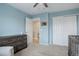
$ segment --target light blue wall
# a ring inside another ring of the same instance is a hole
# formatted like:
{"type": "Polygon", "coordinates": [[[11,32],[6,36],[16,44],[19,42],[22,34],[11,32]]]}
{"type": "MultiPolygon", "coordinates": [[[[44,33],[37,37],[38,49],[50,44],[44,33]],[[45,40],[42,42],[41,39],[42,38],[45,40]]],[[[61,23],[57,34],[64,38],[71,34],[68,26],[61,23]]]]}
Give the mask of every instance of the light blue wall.
{"type": "Polygon", "coordinates": [[[21,34],[21,32],[24,33],[25,31],[25,22],[26,14],[20,11],[15,8],[12,7],[7,4],[1,4],[0,2],[0,36],[13,35],[21,34]]]}
{"type": "Polygon", "coordinates": [[[53,43],[53,25],[52,27],[53,23],[51,22],[53,22],[52,18],[53,18],[49,13],[48,16],[48,26],[49,24],[48,29],[48,36],[50,44],[53,43]]]}
{"type": "MultiPolygon", "coordinates": [[[[17,9],[12,7],[7,4],[0,4],[0,36],[4,35],[2,36],[9,35],[13,35],[20,34],[22,31],[24,34],[25,30],[25,21],[26,15],[28,17],[30,16],[26,14],[21,11],[17,10],[17,9]]],[[[53,30],[52,32],[53,28],[52,23],[53,25],[52,21],[53,23],[52,18],[55,16],[69,15],[73,14],[79,14],[79,8],[77,8],[75,9],[67,10],[59,12],[50,13],[46,13],[33,16],[31,17],[33,18],[40,17],[40,19],[41,21],[46,20],[48,20],[48,27],[46,26],[47,27],[42,27],[41,25],[40,30],[41,28],[40,35],[41,33],[40,37],[41,35],[41,41],[40,39],[41,43],[45,43],[46,45],[47,41],[51,43],[53,42],[53,30]],[[46,35],[44,31],[47,31],[49,32],[46,32],[46,35]]],[[[79,16],[77,15],[77,23],[78,35],[79,33],[79,16]]]]}
{"type": "MultiPolygon", "coordinates": [[[[53,25],[52,27],[53,23],[53,20],[52,22],[53,17],[58,16],[68,15],[77,14],[79,14],[79,8],[75,8],[77,9],[72,9],[59,12],[50,13],[40,14],[32,17],[32,18],[39,17],[40,17],[40,19],[43,20],[41,18],[44,18],[48,19],[48,40],[50,43],[50,44],[53,43],[53,25]],[[48,16],[45,16],[46,15],[48,16]]],[[[79,16],[77,15],[77,32],[79,35],[79,16]]],[[[44,41],[48,41],[44,39],[43,39],[40,40],[44,41]]],[[[41,34],[43,33],[42,31],[41,34]]],[[[43,28],[42,29],[43,31],[43,28]]],[[[45,35],[44,34],[44,36],[45,36],[45,35]]]]}
{"type": "Polygon", "coordinates": [[[49,13],[51,17],[54,16],[52,17],[57,16],[67,15],[74,14],[79,14],[79,8],[74,8],[76,9],[72,9],[63,11],[51,13],[49,13]]]}

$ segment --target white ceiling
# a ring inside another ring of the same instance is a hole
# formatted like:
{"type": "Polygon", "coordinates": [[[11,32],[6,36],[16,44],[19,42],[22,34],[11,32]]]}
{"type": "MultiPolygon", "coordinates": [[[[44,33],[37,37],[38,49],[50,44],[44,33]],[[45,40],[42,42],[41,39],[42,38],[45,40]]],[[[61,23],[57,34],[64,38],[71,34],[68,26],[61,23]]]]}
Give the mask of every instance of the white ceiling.
{"type": "Polygon", "coordinates": [[[10,3],[10,5],[26,13],[30,15],[35,15],[43,13],[44,13],[48,12],[46,13],[51,12],[55,12],[67,10],[77,8],[79,8],[79,3],[46,3],[48,4],[48,8],[45,8],[43,4],[42,3],[38,4],[34,9],[33,7],[34,3],[10,3]]]}

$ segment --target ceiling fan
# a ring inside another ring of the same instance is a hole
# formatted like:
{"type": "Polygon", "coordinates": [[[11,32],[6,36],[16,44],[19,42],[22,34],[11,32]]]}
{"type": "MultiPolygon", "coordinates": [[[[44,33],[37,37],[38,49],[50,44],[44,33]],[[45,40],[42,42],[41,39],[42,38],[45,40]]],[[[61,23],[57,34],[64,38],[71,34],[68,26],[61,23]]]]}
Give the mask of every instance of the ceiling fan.
{"type": "MultiPolygon", "coordinates": [[[[48,7],[47,3],[41,3],[47,8],[48,7]]],[[[32,6],[35,7],[40,3],[36,3],[32,6]]]]}

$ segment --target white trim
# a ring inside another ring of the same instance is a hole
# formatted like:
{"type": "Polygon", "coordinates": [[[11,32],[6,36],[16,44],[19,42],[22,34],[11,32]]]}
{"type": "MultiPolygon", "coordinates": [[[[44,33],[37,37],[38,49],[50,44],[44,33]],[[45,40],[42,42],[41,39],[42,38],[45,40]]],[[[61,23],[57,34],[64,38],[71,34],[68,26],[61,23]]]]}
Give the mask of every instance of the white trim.
{"type": "Polygon", "coordinates": [[[25,27],[27,28],[25,28],[27,36],[27,44],[30,45],[28,44],[32,43],[33,35],[33,30],[32,26],[33,28],[32,23],[31,19],[32,21],[32,19],[26,17],[26,23],[25,27]]]}

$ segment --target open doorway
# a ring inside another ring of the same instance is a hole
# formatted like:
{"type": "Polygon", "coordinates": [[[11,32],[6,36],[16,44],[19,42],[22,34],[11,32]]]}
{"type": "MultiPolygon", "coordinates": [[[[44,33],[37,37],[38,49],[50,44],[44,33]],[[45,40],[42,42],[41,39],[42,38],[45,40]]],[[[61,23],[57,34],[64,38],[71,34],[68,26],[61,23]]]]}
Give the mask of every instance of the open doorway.
{"type": "Polygon", "coordinates": [[[40,21],[41,20],[37,19],[33,21],[33,44],[36,46],[38,46],[40,42],[39,43],[40,35],[39,37],[40,25],[40,21]]]}

